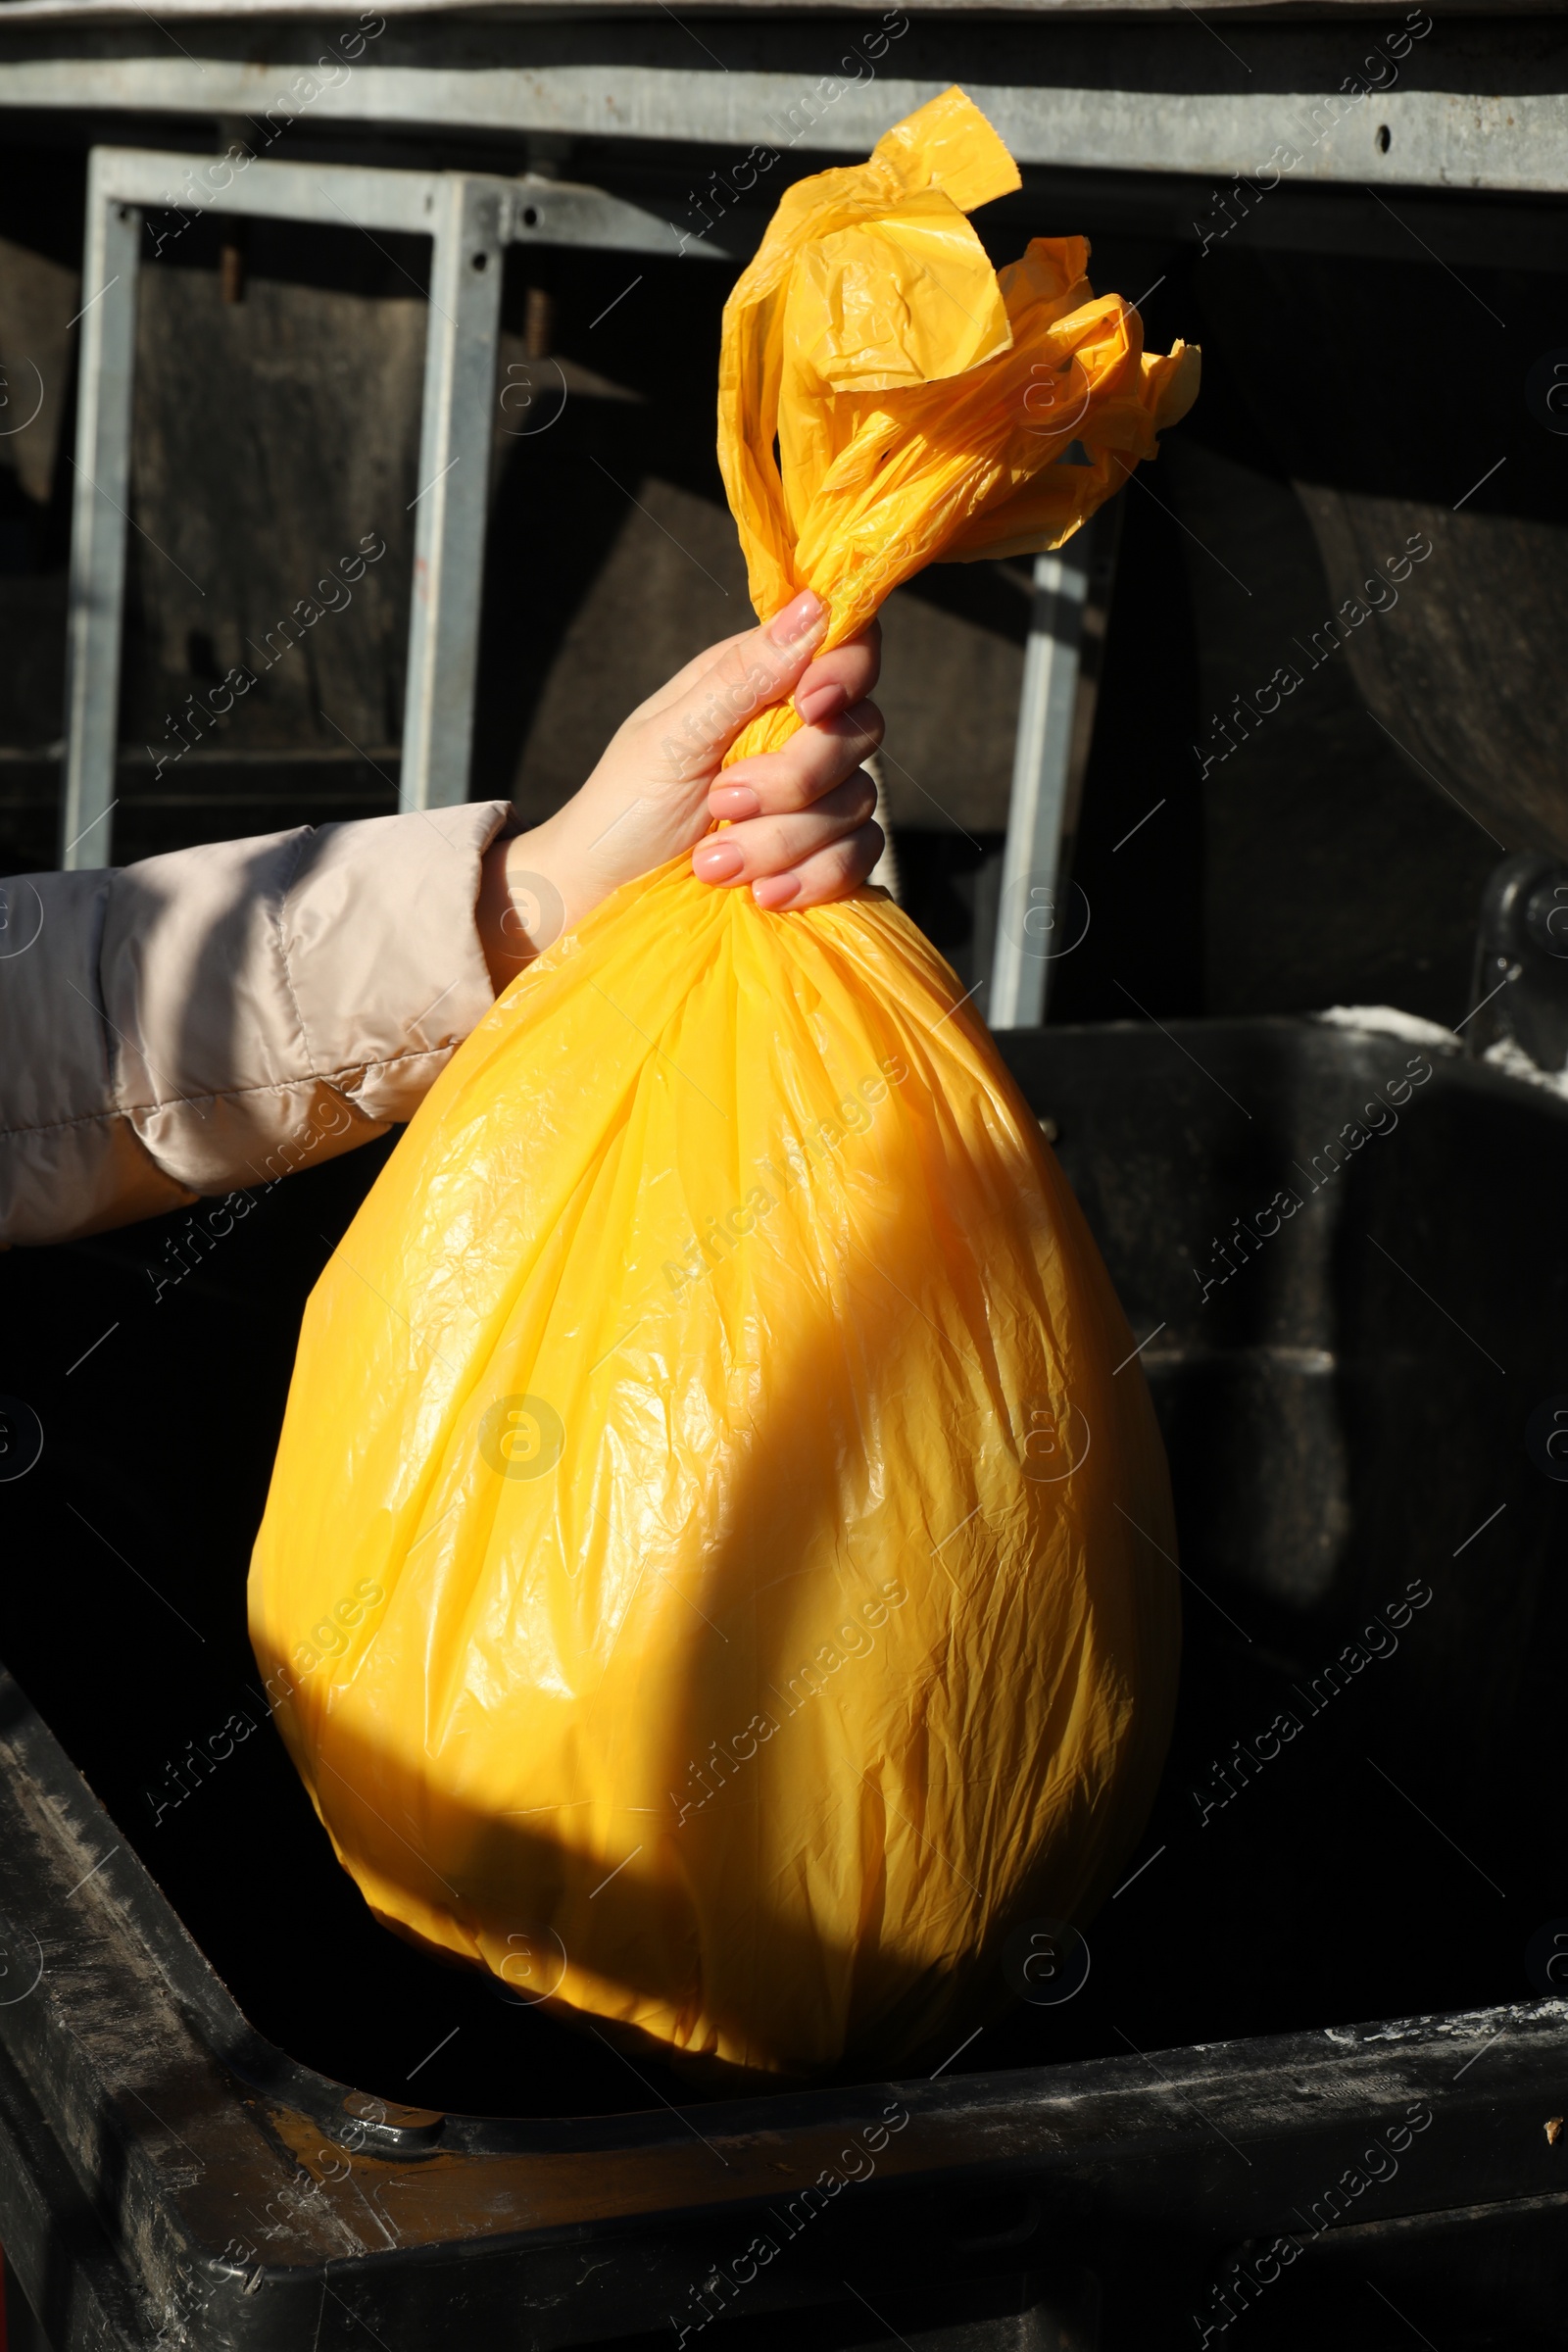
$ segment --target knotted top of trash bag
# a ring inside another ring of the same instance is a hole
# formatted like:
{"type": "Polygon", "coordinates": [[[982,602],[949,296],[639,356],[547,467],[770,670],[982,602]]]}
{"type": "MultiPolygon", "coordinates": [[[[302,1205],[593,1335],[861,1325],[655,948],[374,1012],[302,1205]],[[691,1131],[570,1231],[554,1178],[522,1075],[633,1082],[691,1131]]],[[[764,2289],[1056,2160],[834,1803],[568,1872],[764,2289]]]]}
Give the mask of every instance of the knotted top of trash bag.
{"type": "MultiPolygon", "coordinates": [[[[989,122],[962,91],[953,87],[886,133],[865,164],[826,171],[790,188],[725,308],[718,406],[718,455],[759,617],[767,619],[808,587],[831,609],[827,648],[862,631],[890,592],[929,563],[1036,553],[1060,546],[1155,451],[1158,432],[1184,416],[1199,390],[1199,352],[1178,342],[1170,355],[1145,354],[1140,313],[1117,294],[1097,297],[1086,275],[1091,248],[1085,237],[1034,238],[1019,261],[997,273],[967,215],[1021,186],[1017,166],[989,122]]],[[[731,749],[728,763],[784,742],[801,721],[785,705],[761,714],[731,749]]]]}

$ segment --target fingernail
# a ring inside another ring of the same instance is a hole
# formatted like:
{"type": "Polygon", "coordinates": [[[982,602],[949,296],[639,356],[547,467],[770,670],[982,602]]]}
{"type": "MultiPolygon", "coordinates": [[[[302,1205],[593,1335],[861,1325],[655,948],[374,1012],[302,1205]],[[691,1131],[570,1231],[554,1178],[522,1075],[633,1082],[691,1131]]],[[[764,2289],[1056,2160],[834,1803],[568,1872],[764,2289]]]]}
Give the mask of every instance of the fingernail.
{"type": "Polygon", "coordinates": [[[760,813],[761,804],[758,794],[749,784],[738,783],[716,787],[709,795],[709,807],[713,815],[733,820],[749,818],[760,813]]]}
{"type": "Polygon", "coordinates": [[[769,624],[769,636],[776,645],[783,647],[795,645],[810,633],[822,618],[825,609],[820,598],[808,588],[795,598],[769,624]]]}
{"type": "Polygon", "coordinates": [[[699,878],[710,884],[733,880],[740,872],[744,864],[744,854],[734,845],[721,841],[701,844],[694,852],[692,859],[693,869],[699,878]]]}
{"type": "Polygon", "coordinates": [[[800,896],[802,886],[799,877],[793,874],[784,874],[758,880],[752,886],[754,898],[759,906],[765,910],[780,910],[800,896]]]}
{"type": "Polygon", "coordinates": [[[848,700],[847,689],[832,679],[820,681],[796,696],[796,707],[804,722],[808,725],[816,723],[837,712],[848,700]]]}

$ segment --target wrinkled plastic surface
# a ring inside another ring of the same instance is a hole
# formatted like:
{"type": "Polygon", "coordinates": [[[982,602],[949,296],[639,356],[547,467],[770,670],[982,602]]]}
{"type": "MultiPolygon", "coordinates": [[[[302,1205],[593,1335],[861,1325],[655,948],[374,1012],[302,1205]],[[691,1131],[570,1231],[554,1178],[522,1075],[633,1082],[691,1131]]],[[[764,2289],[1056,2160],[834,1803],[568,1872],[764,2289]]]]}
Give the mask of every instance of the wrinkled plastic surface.
{"type": "MultiPolygon", "coordinates": [[[[948,2046],[1020,1988],[1002,1962],[1008,1934],[1036,1917],[1085,1920],[1114,1882],[1146,1816],[1169,1734],[1179,1635],[1164,1457],[1127,1326],[1070,1192],[949,967],[879,893],[792,916],[695,881],[684,858],[617,894],[517,978],[436,1082],[312,1296],[251,1584],[251,1632],[281,1730],[341,1859],[386,1923],[633,2043],[768,2075],[889,2070],[948,2046]]],[[[882,373],[941,356],[923,314],[932,237],[951,276],[973,266],[952,201],[921,186],[888,231],[900,332],[851,339],[882,373]]],[[[992,192],[1004,153],[939,100],[938,136],[882,142],[961,165],[966,197],[992,192]]],[[[972,375],[1002,319],[980,305],[949,337],[972,375]]],[[[809,298],[841,317],[829,261],[817,262],[809,298]]]]}
{"type": "MultiPolygon", "coordinates": [[[[1140,314],[1116,295],[1096,297],[1086,274],[1090,248],[1084,237],[1034,238],[1017,264],[996,273],[966,214],[1021,184],[1007,149],[961,90],[951,89],[885,135],[865,165],[825,172],[787,190],[759,251],[726,304],[720,376],[718,457],[745,552],[754,606],[765,618],[809,586],[831,606],[830,646],[860,631],[892,589],[931,561],[993,559],[1059,547],[1121,484],[1198,395],[1199,352],[1179,343],[1169,356],[1144,354],[1140,314]]],[[[759,715],[730,758],[775,747],[797,723],[788,706],[759,715]]]]}
{"type": "Polygon", "coordinates": [[[733,2063],[805,2072],[851,2054],[881,2070],[964,2021],[962,1964],[981,1955],[994,1999],[998,1939],[1031,1913],[1086,1919],[1137,1836],[1164,1747],[1176,1660],[1173,1544],[1162,1453],[1127,1327],[1065,1183],[943,961],[896,909],[869,899],[791,919],[694,882],[682,862],[609,903],[513,986],[434,1087],[312,1296],[253,1584],[253,1636],[290,1746],[343,1860],[380,1915],[534,1990],[733,2063]]]}

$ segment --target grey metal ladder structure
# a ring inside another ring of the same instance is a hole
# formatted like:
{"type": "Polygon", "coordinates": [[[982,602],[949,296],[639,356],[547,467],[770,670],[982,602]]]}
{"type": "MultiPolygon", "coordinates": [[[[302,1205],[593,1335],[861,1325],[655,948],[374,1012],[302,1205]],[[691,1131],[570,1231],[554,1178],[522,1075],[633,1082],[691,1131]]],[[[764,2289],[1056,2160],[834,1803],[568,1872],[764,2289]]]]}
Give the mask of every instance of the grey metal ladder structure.
{"type": "MultiPolygon", "coordinates": [[[[183,172],[179,209],[427,235],[432,249],[400,801],[405,810],[451,805],[466,799],[474,697],[488,471],[505,248],[510,244],[571,244],[668,255],[671,235],[664,220],[600,190],[550,179],[510,179],[474,173],[256,161],[220,189],[196,177],[187,155],[101,146],[90,153],[83,285],[82,341],[70,578],[66,757],[61,863],[66,868],[105,864],[110,855],[128,513],[137,278],[143,212],[167,207],[183,172]]],[[[705,247],[706,258],[730,258],[716,247],[705,247]]]]}

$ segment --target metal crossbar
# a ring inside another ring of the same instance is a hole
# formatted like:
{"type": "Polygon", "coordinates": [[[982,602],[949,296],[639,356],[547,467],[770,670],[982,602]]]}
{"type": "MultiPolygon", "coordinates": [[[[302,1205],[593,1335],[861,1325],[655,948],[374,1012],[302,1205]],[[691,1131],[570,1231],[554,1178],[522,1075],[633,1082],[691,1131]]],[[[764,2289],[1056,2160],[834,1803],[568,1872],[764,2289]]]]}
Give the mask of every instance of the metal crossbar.
{"type": "MultiPolygon", "coordinates": [[[[671,230],[662,219],[594,188],[543,179],[258,161],[245,167],[155,151],[99,147],[90,154],[70,595],[62,865],[69,869],[110,862],[128,514],[137,277],[143,211],[169,208],[428,235],[432,246],[400,798],[404,809],[453,805],[467,798],[503,259],[509,243],[585,245],[668,256],[671,230]]],[[[729,259],[716,245],[702,246],[703,258],[729,259]]]]}

